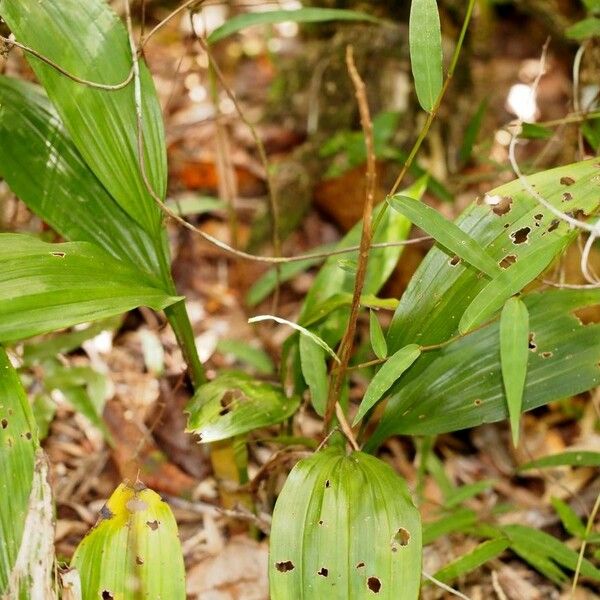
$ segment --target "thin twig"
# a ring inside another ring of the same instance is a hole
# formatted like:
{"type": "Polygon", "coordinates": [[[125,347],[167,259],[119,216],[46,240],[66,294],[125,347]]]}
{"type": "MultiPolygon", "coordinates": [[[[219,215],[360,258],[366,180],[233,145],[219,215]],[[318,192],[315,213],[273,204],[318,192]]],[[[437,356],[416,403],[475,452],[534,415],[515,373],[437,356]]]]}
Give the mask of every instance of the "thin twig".
{"type": "Polygon", "coordinates": [[[150,39],[165,25],[173,18],[191,6],[195,7],[202,4],[206,0],[188,0],[179,7],[173,11],[153,28],[150,32],[141,39],[139,46],[141,51],[150,39]]]}
{"type": "Polygon", "coordinates": [[[587,544],[587,538],[589,537],[597,515],[600,509],[600,493],[596,499],[595,503],[588,519],[585,531],[585,536],[582,542],[577,562],[570,596],[571,600],[575,599],[575,594],[577,586],[585,551],[587,544]]]}
{"type": "Polygon", "coordinates": [[[472,600],[468,596],[442,582],[424,571],[422,571],[423,577],[438,587],[451,594],[460,598],[464,600],[472,600]]]}
{"type": "Polygon", "coordinates": [[[363,211],[361,240],[353,295],[347,327],[341,342],[339,351],[341,362],[340,366],[332,370],[332,377],[324,419],[325,431],[329,427],[334,411],[339,412],[336,407],[354,344],[354,340],[360,305],[360,298],[364,284],[372,236],[372,215],[374,203],[376,182],[376,163],[372,123],[367,98],[365,85],[358,72],[354,61],[352,45],[346,48],[346,62],[349,74],[354,87],[364,134],[367,154],[366,197],[363,211]]]}
{"type": "Polygon", "coordinates": [[[92,81],[81,78],[71,73],[49,58],[34,49],[15,40],[0,36],[0,42],[5,43],[8,47],[13,46],[17,47],[29,54],[40,60],[60,73],[75,82],[91,88],[109,91],[115,91],[125,88],[132,80],[134,76],[134,68],[132,66],[126,78],[121,82],[117,84],[106,84],[92,81]]]}

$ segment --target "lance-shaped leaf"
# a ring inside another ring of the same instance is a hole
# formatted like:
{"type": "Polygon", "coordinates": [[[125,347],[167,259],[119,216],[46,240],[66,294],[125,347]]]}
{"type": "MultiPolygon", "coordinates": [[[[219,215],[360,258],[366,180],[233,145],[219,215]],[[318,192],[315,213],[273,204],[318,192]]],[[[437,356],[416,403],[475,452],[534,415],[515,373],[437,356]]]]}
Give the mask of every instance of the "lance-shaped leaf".
{"type": "Polygon", "coordinates": [[[318,414],[324,416],[325,412],[329,388],[328,383],[327,363],[324,350],[309,337],[301,335],[299,341],[300,354],[302,374],[310,390],[312,404],[318,414]]]}
{"type": "Polygon", "coordinates": [[[370,312],[370,339],[372,348],[376,356],[380,359],[384,359],[387,355],[387,345],[384,334],[376,314],[372,309],[370,312]]]}
{"type": "MultiPolygon", "coordinates": [[[[161,227],[161,213],[145,187],[140,170],[137,152],[137,126],[133,82],[121,89],[110,91],[75,82],[39,59],[28,55],[29,62],[59,113],[77,148],[94,173],[123,209],[151,235],[158,235],[161,227]]],[[[128,36],[123,24],[105,0],[62,0],[58,2],[40,2],[36,0],[1,0],[0,12],[18,41],[30,47],[79,78],[108,85],[119,84],[127,79],[132,67],[132,55],[128,36]]],[[[146,166],[149,182],[160,197],[164,198],[166,187],[166,155],[162,118],[159,104],[149,71],[141,60],[141,86],[146,166]]]]}
{"type": "Polygon", "coordinates": [[[270,547],[270,591],[272,600],[320,599],[359,600],[371,598],[413,600],[418,597],[421,567],[421,528],[419,515],[411,500],[405,483],[386,463],[358,451],[348,455],[342,449],[331,448],[300,461],[292,471],[279,497],[274,511],[270,547]]]}
{"type": "Polygon", "coordinates": [[[0,541],[0,595],[6,593],[22,542],[24,527],[27,516],[34,473],[34,466],[37,443],[35,432],[36,428],[30,406],[17,374],[13,368],[3,348],[0,346],[0,541]]]}
{"type": "Polygon", "coordinates": [[[200,386],[186,408],[188,415],[187,431],[197,434],[200,442],[213,442],[229,438],[259,428],[279,423],[294,413],[299,405],[299,397],[287,397],[280,386],[256,380],[242,372],[224,372],[210,382],[200,386]]]}
{"type": "Polygon", "coordinates": [[[523,393],[526,378],[529,350],[528,346],[529,338],[529,316],[526,305],[517,297],[513,297],[506,302],[502,311],[500,325],[500,338],[501,368],[514,446],[518,445],[523,393]]]}
{"type": "Polygon", "coordinates": [[[94,245],[85,242],[57,244],[49,244],[31,236],[18,234],[0,234],[0,341],[12,341],[80,323],[109,317],[143,305],[159,310],[179,300],[154,287],[153,281],[127,264],[116,260],[94,245]]]}
{"type": "Polygon", "coordinates": [[[209,43],[214,43],[230,35],[248,27],[255,25],[273,24],[285,22],[308,23],[314,23],[332,21],[366,21],[381,24],[381,20],[371,15],[357,11],[340,9],[332,9],[311,7],[291,10],[279,10],[259,12],[250,12],[234,16],[210,34],[208,38],[209,43]]]}
{"type": "Polygon", "coordinates": [[[442,46],[440,22],[436,0],[412,0],[409,23],[409,38],[411,65],[418,100],[424,110],[431,111],[442,88],[443,77],[442,64],[442,46]]]}
{"type": "Polygon", "coordinates": [[[547,468],[565,466],[600,467],[600,452],[588,451],[570,451],[547,456],[531,461],[519,466],[519,471],[527,470],[537,468],[547,468]]]}
{"type": "MultiPolygon", "coordinates": [[[[368,443],[368,448],[374,447],[388,436],[394,434],[431,435],[457,430],[503,419],[508,417],[507,401],[501,373],[499,322],[495,321],[465,337],[429,354],[433,355],[418,377],[402,383],[402,388],[391,397],[380,426],[368,443]]],[[[600,384],[600,324],[583,325],[572,313],[579,308],[600,303],[600,290],[557,290],[523,296],[530,318],[530,338],[527,371],[522,405],[523,412],[588,390],[600,384]]]]}
{"type": "Polygon", "coordinates": [[[158,277],[162,271],[160,265],[170,262],[160,240],[153,240],[114,200],[91,171],[74,145],[51,104],[39,86],[0,75],[0,175],[23,202],[55,230],[70,241],[86,241],[94,243],[116,258],[126,260],[158,277]]]}
{"type": "Polygon", "coordinates": [[[421,350],[419,346],[415,344],[411,344],[401,349],[392,355],[382,366],[371,381],[366,391],[354,421],[355,425],[374,406],[421,354],[421,350]]]}
{"type": "Polygon", "coordinates": [[[178,536],[177,525],[168,504],[161,499],[159,495],[142,485],[131,486],[122,483],[115,491],[101,511],[100,519],[95,528],[81,541],[70,564],[79,571],[83,599],[110,598],[122,600],[135,600],[139,598],[159,598],[181,600],[185,599],[185,575],[182,552],[178,536]]]}
{"type": "Polygon", "coordinates": [[[489,276],[493,278],[501,273],[500,267],[479,243],[463,231],[454,223],[445,219],[438,211],[421,202],[406,196],[396,195],[389,199],[389,203],[392,208],[405,216],[412,222],[422,229],[443,246],[457,255],[458,259],[462,259],[489,276]]]}

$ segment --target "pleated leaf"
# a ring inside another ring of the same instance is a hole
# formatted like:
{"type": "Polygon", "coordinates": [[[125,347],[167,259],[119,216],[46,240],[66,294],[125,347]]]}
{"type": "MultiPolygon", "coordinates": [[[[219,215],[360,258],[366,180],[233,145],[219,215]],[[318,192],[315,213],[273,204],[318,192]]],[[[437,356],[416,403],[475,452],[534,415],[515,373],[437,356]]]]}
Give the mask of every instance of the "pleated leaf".
{"type": "Polygon", "coordinates": [[[518,446],[521,413],[529,351],[528,345],[529,339],[529,316],[526,305],[517,297],[513,297],[506,302],[502,311],[500,323],[500,338],[501,368],[503,381],[512,433],[513,445],[518,446]]]}
{"type": "Polygon", "coordinates": [[[8,591],[9,583],[22,541],[34,474],[35,454],[37,446],[35,421],[28,401],[17,374],[13,368],[3,348],[0,346],[0,541],[0,596],[8,591]]]}
{"type": "Polygon", "coordinates": [[[186,431],[197,434],[199,442],[212,442],[230,438],[237,435],[281,422],[293,414],[299,406],[299,398],[286,396],[280,386],[256,380],[244,372],[222,372],[216,379],[199,387],[185,409],[189,414],[186,431]]]}
{"type": "Polygon", "coordinates": [[[102,598],[112,598],[120,600],[136,600],[140,598],[160,598],[176,600],[185,600],[185,573],[182,552],[178,536],[177,525],[168,504],[156,493],[140,484],[133,485],[120,484],[101,511],[100,519],[93,530],[85,537],[78,547],[71,562],[71,567],[79,571],[83,600],[102,598]]]}
{"type": "Polygon", "coordinates": [[[13,341],[84,322],[101,319],[121,313],[142,305],[160,310],[178,301],[179,297],[172,297],[154,286],[153,282],[131,266],[116,260],[94,245],[84,242],[72,242],[61,244],[49,244],[31,236],[20,234],[0,234],[0,341],[13,341]]]}
{"type": "MultiPolygon", "coordinates": [[[[508,405],[501,370],[499,321],[495,321],[471,334],[440,349],[421,355],[432,354],[431,359],[417,377],[402,383],[402,388],[392,396],[386,408],[386,413],[373,437],[369,441],[368,448],[374,447],[391,434],[432,435],[461,429],[508,418],[508,405]]],[[[528,309],[530,320],[530,338],[525,386],[523,393],[522,410],[527,411],[552,401],[579,394],[600,384],[600,324],[583,325],[573,314],[576,309],[586,306],[600,304],[600,290],[557,290],[548,292],[528,294],[522,298],[528,309]]]]}
{"type": "Polygon", "coordinates": [[[292,470],[279,497],[274,511],[270,547],[270,597],[274,600],[319,600],[324,599],[355,600],[371,598],[413,600],[418,598],[421,567],[421,528],[419,514],[412,502],[405,483],[388,465],[372,456],[359,452],[348,455],[340,448],[330,448],[301,461],[292,470]]]}
{"type": "Polygon", "coordinates": [[[412,74],[414,79],[417,97],[422,108],[427,111],[431,111],[441,90],[443,81],[442,60],[442,44],[440,22],[436,0],[412,0],[409,23],[409,39],[412,74]]]}
{"type": "MultiPolygon", "coordinates": [[[[137,128],[133,82],[123,89],[108,91],[75,82],[37,58],[28,55],[28,60],[59,114],[80,154],[104,186],[127,213],[151,235],[157,235],[161,226],[161,213],[143,183],[137,155],[137,128]]],[[[40,2],[36,0],[0,0],[0,13],[19,42],[31,47],[72,74],[90,81],[113,85],[125,81],[131,71],[132,57],[127,33],[123,24],[105,0],[62,0],[58,2],[40,2]]],[[[166,153],[162,118],[159,104],[150,74],[145,64],[140,61],[146,166],[149,182],[162,199],[166,189],[166,153]]]]}
{"type": "Polygon", "coordinates": [[[16,79],[0,76],[0,175],[22,201],[56,231],[69,241],[86,241],[94,243],[116,258],[127,261],[159,278],[162,264],[170,263],[160,238],[154,239],[117,204],[87,165],[66,131],[50,102],[39,87],[16,79]]]}

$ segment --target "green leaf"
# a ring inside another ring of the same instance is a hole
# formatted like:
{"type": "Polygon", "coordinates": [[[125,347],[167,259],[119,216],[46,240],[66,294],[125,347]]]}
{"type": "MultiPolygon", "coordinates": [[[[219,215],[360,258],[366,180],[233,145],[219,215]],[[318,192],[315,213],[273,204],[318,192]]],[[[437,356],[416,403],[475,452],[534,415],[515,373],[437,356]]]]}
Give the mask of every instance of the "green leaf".
{"type": "Polygon", "coordinates": [[[363,398],[353,424],[356,425],[364,416],[382,397],[410,366],[411,366],[421,353],[420,346],[413,344],[405,347],[399,350],[387,359],[370,383],[363,398]]]}
{"type": "MultiPolygon", "coordinates": [[[[508,537],[514,550],[535,568],[539,568],[534,561],[536,556],[561,566],[572,571],[576,571],[578,560],[578,553],[567,546],[563,542],[540,530],[520,525],[509,525],[501,528],[508,537]],[[532,555],[534,560],[529,560],[532,555]]],[[[580,571],[583,576],[596,580],[600,580],[600,571],[591,562],[584,558],[582,561],[580,571]]]]}
{"type": "Polygon", "coordinates": [[[565,34],[567,38],[573,39],[579,41],[599,36],[600,34],[600,19],[592,17],[590,17],[574,24],[566,29],[565,34]]]}
{"type": "Polygon", "coordinates": [[[463,314],[459,324],[459,333],[464,334],[492,317],[503,305],[506,300],[521,290],[547,268],[554,257],[564,250],[569,240],[562,238],[554,239],[550,237],[545,237],[521,256],[519,262],[506,269],[484,287],[469,305],[463,314]]]}
{"type": "Polygon", "coordinates": [[[463,531],[473,526],[478,521],[478,516],[476,512],[470,509],[462,508],[451,513],[436,520],[423,525],[423,545],[428,545],[434,542],[435,540],[453,533],[463,531]]]}
{"type": "Polygon", "coordinates": [[[466,554],[455,560],[440,570],[436,572],[434,576],[437,580],[448,583],[465,574],[470,572],[491,560],[501,555],[509,547],[509,540],[500,538],[483,542],[466,554]]]}
{"type": "Polygon", "coordinates": [[[471,157],[474,146],[481,128],[482,122],[488,107],[489,102],[486,97],[479,105],[473,116],[470,120],[466,129],[459,152],[459,159],[462,163],[466,163],[471,157]]]}
{"type": "Polygon", "coordinates": [[[153,282],[127,264],[114,259],[95,246],[85,242],[57,244],[48,244],[28,235],[14,234],[0,234],[0,341],[12,341],[88,321],[103,319],[143,305],[159,310],[179,300],[154,287],[153,282]]]}
{"type": "Polygon", "coordinates": [[[526,305],[516,296],[507,300],[501,313],[500,328],[500,346],[502,375],[511,427],[514,447],[518,445],[523,395],[526,376],[529,351],[528,345],[529,339],[529,316],[526,305]]]}
{"type": "Polygon", "coordinates": [[[159,278],[161,271],[161,262],[168,264],[168,254],[159,238],[155,240],[116,203],[86,164],[64,128],[54,109],[39,87],[25,82],[0,76],[0,153],[0,175],[27,206],[67,240],[92,242],[116,258],[127,261],[159,278]]]}
{"type": "Polygon", "coordinates": [[[250,12],[237,15],[227,20],[225,24],[218,28],[209,35],[208,42],[212,44],[248,27],[257,25],[274,24],[285,22],[308,23],[315,23],[331,21],[365,21],[375,23],[383,23],[380,19],[365,13],[351,10],[319,8],[302,8],[293,10],[279,10],[260,12],[250,12]]]}
{"type": "Polygon", "coordinates": [[[599,12],[600,10],[600,0],[583,0],[583,3],[588,11],[591,12],[599,12]]]}
{"type": "MultiPolygon", "coordinates": [[[[75,82],[42,61],[28,55],[31,66],[57,110],[75,145],[91,169],[121,207],[150,235],[158,237],[161,230],[161,211],[149,194],[142,179],[137,154],[137,126],[133,83],[119,90],[108,91],[75,82]]],[[[58,2],[40,2],[36,0],[1,0],[0,13],[19,42],[31,47],[69,72],[86,80],[114,85],[125,81],[131,71],[132,58],[128,35],[123,24],[104,0],[62,0],[58,2]]],[[[166,151],[161,110],[149,71],[141,59],[140,65],[146,168],[149,182],[159,197],[164,198],[166,187],[166,151]]]]}
{"type": "Polygon", "coordinates": [[[18,376],[12,366],[4,349],[0,346],[0,540],[0,594],[7,592],[10,578],[21,546],[34,475],[35,454],[37,446],[36,426],[29,403],[18,376]]]}
{"type": "Polygon", "coordinates": [[[327,402],[329,386],[328,381],[327,364],[324,350],[309,337],[301,335],[299,341],[299,348],[302,374],[310,390],[311,398],[311,402],[315,410],[319,415],[324,416],[327,402]]]}
{"type": "Polygon", "coordinates": [[[199,387],[185,409],[189,414],[186,431],[199,435],[199,441],[203,443],[227,439],[263,427],[279,423],[293,414],[299,406],[299,397],[287,398],[280,386],[269,383],[257,381],[247,374],[240,372],[223,372],[212,381],[199,387]]]}
{"type": "Polygon", "coordinates": [[[189,195],[179,198],[168,199],[165,204],[170,209],[180,216],[193,216],[216,211],[225,211],[227,208],[227,203],[217,198],[204,196],[189,195]]]}
{"type": "Polygon", "coordinates": [[[388,200],[391,207],[405,216],[412,222],[434,238],[443,246],[456,254],[459,258],[464,260],[492,278],[496,277],[502,272],[497,264],[478,243],[453,223],[445,219],[438,211],[419,201],[402,195],[395,195],[388,200]]]}
{"type": "Polygon", "coordinates": [[[370,339],[372,348],[376,356],[380,359],[386,358],[387,354],[387,344],[380,324],[376,313],[371,310],[370,313],[370,339]]]}
{"type": "Polygon", "coordinates": [[[432,110],[441,91],[443,81],[442,58],[442,44],[439,14],[436,0],[412,0],[410,13],[409,28],[409,37],[411,66],[417,97],[422,108],[428,112],[432,110]]]}
{"type": "Polygon", "coordinates": [[[518,470],[521,471],[537,468],[568,466],[595,467],[600,467],[600,452],[586,451],[570,451],[568,452],[558,453],[531,461],[519,466],[518,470]]]}
{"type": "Polygon", "coordinates": [[[388,465],[373,457],[360,452],[347,455],[342,449],[329,448],[299,462],[292,471],[277,501],[273,516],[270,547],[270,596],[273,600],[320,599],[358,600],[370,598],[416,600],[418,596],[421,565],[421,531],[419,515],[412,503],[405,483],[388,465]]]}
{"type": "MultiPolygon", "coordinates": [[[[500,342],[499,325],[497,321],[441,348],[421,355],[431,355],[429,361],[415,378],[413,373],[419,361],[407,372],[401,388],[391,396],[381,423],[365,447],[370,450],[388,436],[394,434],[429,435],[458,430],[508,418],[507,402],[502,379],[499,348],[500,342]]],[[[552,401],[581,393],[600,384],[600,324],[582,325],[572,312],[581,307],[600,304],[600,289],[586,291],[572,290],[557,290],[541,293],[532,293],[522,297],[530,316],[530,330],[532,335],[523,400],[523,411],[527,411],[552,401]]]]}
{"type": "Polygon", "coordinates": [[[273,373],[275,369],[272,361],[269,355],[260,348],[251,345],[243,341],[231,339],[221,339],[217,345],[217,351],[223,354],[229,354],[233,356],[239,361],[247,364],[254,368],[259,373],[268,375],[273,373]]]}
{"type": "Polygon", "coordinates": [[[482,480],[473,483],[461,486],[455,489],[449,494],[447,494],[444,500],[444,508],[451,508],[459,505],[469,499],[485,491],[489,490],[493,483],[493,480],[482,480]]]}
{"type": "Polygon", "coordinates": [[[185,600],[185,574],[182,550],[179,541],[176,522],[169,506],[158,494],[140,484],[133,486],[121,484],[114,492],[102,510],[99,522],[79,545],[71,561],[71,567],[77,569],[80,575],[83,598],[118,598],[122,600],[135,600],[140,597],[185,600]]]}
{"type": "Polygon", "coordinates": [[[522,127],[520,137],[528,139],[546,139],[551,138],[553,134],[552,130],[548,128],[535,123],[522,123],[522,127]]]}
{"type": "Polygon", "coordinates": [[[586,527],[572,508],[565,502],[558,498],[554,497],[550,499],[553,507],[560,519],[567,532],[576,537],[583,539],[587,538],[586,531],[586,527]]]}

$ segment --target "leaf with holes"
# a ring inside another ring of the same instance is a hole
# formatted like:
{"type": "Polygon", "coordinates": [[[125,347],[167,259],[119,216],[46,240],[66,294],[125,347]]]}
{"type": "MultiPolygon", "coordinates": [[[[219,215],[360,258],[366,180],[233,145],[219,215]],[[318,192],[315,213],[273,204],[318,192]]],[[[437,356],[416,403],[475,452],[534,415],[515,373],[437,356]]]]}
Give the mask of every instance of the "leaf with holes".
{"type": "MultiPolygon", "coordinates": [[[[390,398],[383,420],[366,447],[371,449],[391,434],[432,435],[462,429],[508,418],[507,402],[501,372],[499,323],[496,321],[442,348],[425,353],[430,355],[430,360],[418,377],[402,383],[402,388],[390,398]]],[[[555,400],[572,396],[597,386],[600,382],[600,324],[582,325],[572,313],[582,307],[600,304],[600,289],[586,291],[564,290],[528,294],[522,297],[530,316],[530,347],[522,408],[527,411],[555,400]]]]}
{"type": "Polygon", "coordinates": [[[348,454],[340,448],[329,448],[299,462],[292,471],[277,501],[273,516],[270,547],[270,591],[272,600],[321,599],[357,600],[371,598],[414,600],[418,597],[421,567],[421,528],[419,514],[413,504],[404,481],[386,464],[372,456],[359,452],[348,454]]]}
{"type": "Polygon", "coordinates": [[[409,24],[409,38],[411,65],[418,100],[423,109],[429,112],[432,110],[441,91],[443,82],[442,59],[442,41],[439,14],[436,0],[412,0],[411,5],[409,24]]]}
{"type": "MultiPolygon", "coordinates": [[[[159,237],[161,229],[161,211],[149,194],[142,177],[137,154],[137,124],[133,82],[121,89],[110,91],[75,82],[37,58],[27,55],[32,68],[58,112],[75,145],[91,169],[124,211],[152,236],[159,237]]],[[[30,47],[79,78],[104,84],[118,84],[125,81],[132,69],[132,56],[128,35],[123,24],[105,0],[62,0],[58,2],[40,2],[36,0],[1,0],[0,13],[18,41],[30,47]]],[[[166,187],[166,149],[161,111],[150,73],[140,60],[144,153],[149,183],[160,197],[164,198],[166,187]]]]}
{"type": "Polygon", "coordinates": [[[185,574],[182,551],[178,536],[177,525],[168,504],[156,493],[142,485],[131,486],[122,483],[113,493],[102,510],[97,525],[80,543],[71,561],[71,567],[79,571],[83,598],[102,598],[120,600],[134,600],[142,597],[146,598],[185,599],[185,574]]]}
{"type": "Polygon", "coordinates": [[[85,242],[73,242],[61,244],[50,244],[28,235],[18,234],[0,234],[0,341],[13,341],[76,324],[109,317],[143,305],[160,310],[180,300],[155,287],[154,282],[128,264],[114,259],[96,246],[85,242]]]}
{"type": "Polygon", "coordinates": [[[87,165],[69,136],[51,104],[39,87],[0,75],[0,175],[27,206],[67,240],[92,242],[116,258],[127,261],[160,279],[162,263],[168,264],[169,259],[161,238],[153,238],[116,203],[87,165]]]}
{"type": "Polygon", "coordinates": [[[333,9],[313,7],[290,10],[279,10],[243,13],[228,19],[226,23],[212,32],[208,38],[209,43],[214,43],[250,26],[287,22],[306,23],[315,23],[331,21],[364,21],[376,23],[381,23],[381,20],[371,15],[357,11],[340,9],[333,9]]]}
{"type": "Polygon", "coordinates": [[[526,306],[517,296],[507,300],[501,313],[500,330],[501,369],[512,433],[513,444],[517,447],[518,443],[523,392],[526,376],[529,350],[528,346],[529,336],[529,317],[526,306]]]}
{"type": "Polygon", "coordinates": [[[200,442],[211,442],[226,439],[283,421],[294,413],[299,405],[299,398],[286,396],[281,387],[271,383],[261,382],[242,372],[224,372],[212,381],[199,387],[185,409],[189,413],[186,431],[197,434],[200,442]]]}

